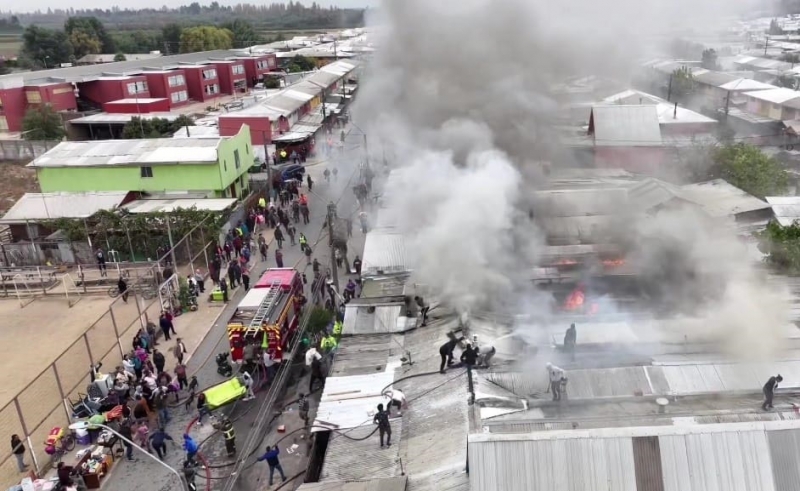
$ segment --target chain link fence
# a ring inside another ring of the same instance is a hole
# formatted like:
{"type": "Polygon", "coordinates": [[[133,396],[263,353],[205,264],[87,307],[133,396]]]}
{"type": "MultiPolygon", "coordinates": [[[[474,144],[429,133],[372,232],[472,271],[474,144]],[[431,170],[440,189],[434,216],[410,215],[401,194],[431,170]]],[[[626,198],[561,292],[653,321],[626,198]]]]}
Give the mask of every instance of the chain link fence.
{"type": "MultiPolygon", "coordinates": [[[[211,233],[200,223],[164,253],[149,269],[129,278],[129,293],[127,300],[120,296],[113,300],[108,309],[52,363],[0,410],[0,433],[9,441],[12,434],[19,434],[26,447],[26,461],[37,474],[42,475],[50,464],[50,457],[44,451],[44,442],[53,427],[67,427],[71,422],[72,408],[86,396],[91,379],[91,367],[101,362],[103,373],[112,372],[121,362],[122,356],[132,350],[132,341],[138,330],[146,328],[148,321],[157,323],[161,311],[168,309],[186,308],[186,277],[190,274],[207,276],[218,238],[216,232],[211,233]]],[[[0,449],[0,489],[18,483],[22,476],[19,472],[9,444],[0,449]]]]}
{"type": "MultiPolygon", "coordinates": [[[[78,403],[87,395],[90,382],[91,367],[101,363],[101,372],[110,372],[121,363],[122,355],[131,350],[132,340],[138,330],[145,327],[148,320],[158,317],[160,310],[159,299],[151,297],[147,299],[133,290],[126,301],[120,297],[113,301],[107,310],[51,364],[0,410],[0,433],[10,440],[11,434],[19,434],[26,446],[26,461],[37,474],[45,472],[51,459],[44,451],[44,443],[51,429],[55,427],[65,427],[70,424],[73,405],[78,403]]],[[[0,488],[18,483],[21,477],[9,444],[0,451],[0,488]]]]}

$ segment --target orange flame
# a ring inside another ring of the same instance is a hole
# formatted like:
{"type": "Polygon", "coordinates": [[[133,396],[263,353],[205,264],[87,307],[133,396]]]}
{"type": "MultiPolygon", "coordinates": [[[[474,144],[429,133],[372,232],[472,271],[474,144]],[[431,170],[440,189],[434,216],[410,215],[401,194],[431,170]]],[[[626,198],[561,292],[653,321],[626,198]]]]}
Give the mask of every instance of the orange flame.
{"type": "Polygon", "coordinates": [[[579,263],[575,259],[571,259],[561,259],[555,263],[558,266],[562,266],[575,265],[579,263]]]}
{"type": "Polygon", "coordinates": [[[584,292],[580,289],[576,289],[569,295],[564,303],[563,308],[566,310],[572,311],[580,309],[584,305],[585,297],[584,292]]]}
{"type": "Polygon", "coordinates": [[[604,260],[603,259],[602,264],[607,267],[617,267],[622,266],[626,263],[624,259],[615,259],[613,260],[604,260]]]}

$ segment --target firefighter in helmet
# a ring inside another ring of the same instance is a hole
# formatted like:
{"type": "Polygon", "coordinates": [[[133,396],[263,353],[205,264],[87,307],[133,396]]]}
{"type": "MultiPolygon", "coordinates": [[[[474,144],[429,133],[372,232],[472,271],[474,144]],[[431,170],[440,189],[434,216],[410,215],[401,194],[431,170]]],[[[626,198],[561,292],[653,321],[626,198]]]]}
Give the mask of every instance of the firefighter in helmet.
{"type": "Polygon", "coordinates": [[[229,457],[233,457],[236,453],[235,440],[235,429],[232,422],[227,417],[223,417],[220,426],[220,430],[223,434],[225,443],[226,450],[229,457]]]}

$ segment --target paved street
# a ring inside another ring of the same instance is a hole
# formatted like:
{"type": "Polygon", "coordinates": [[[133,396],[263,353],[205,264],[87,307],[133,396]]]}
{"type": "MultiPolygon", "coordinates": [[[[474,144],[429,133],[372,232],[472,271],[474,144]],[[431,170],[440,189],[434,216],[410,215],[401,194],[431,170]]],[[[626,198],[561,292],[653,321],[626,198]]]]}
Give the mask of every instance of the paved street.
{"type": "MultiPolygon", "coordinates": [[[[359,143],[364,137],[355,129],[347,135],[345,155],[338,153],[330,161],[321,155],[305,164],[315,184],[309,198],[311,218],[309,225],[297,224],[297,232],[307,235],[315,257],[324,265],[330,265],[328,237],[322,228],[326,218],[326,205],[331,201],[337,202],[337,210],[340,217],[354,215],[354,234],[348,245],[348,260],[363,253],[364,235],[360,232],[354,212],[357,206],[351,188],[359,181],[358,168],[362,153],[359,143]],[[323,176],[324,169],[338,167],[338,178],[327,184],[323,176]]],[[[228,350],[226,323],[244,294],[241,288],[237,288],[208,334],[193,353],[188,365],[190,372],[196,374],[202,388],[224,380],[216,372],[216,366],[213,359],[216,354],[228,350]]],[[[136,462],[122,462],[113,472],[104,488],[119,491],[161,490],[165,491],[178,489],[177,478],[151,459],[135,454],[136,462]],[[162,484],[154,488],[153,482],[162,484]]],[[[171,411],[172,420],[167,427],[167,433],[177,442],[173,450],[171,446],[165,462],[178,469],[183,462],[183,452],[180,448],[183,432],[196,414],[193,405],[187,413],[181,405],[171,411]]],[[[240,402],[228,409],[232,418],[236,418],[237,446],[241,451],[259,407],[267,394],[263,390],[254,401],[240,402]]],[[[305,439],[300,439],[299,432],[280,443],[282,464],[287,476],[293,476],[306,468],[305,439]],[[286,451],[295,441],[301,446],[290,456],[286,451]]],[[[269,471],[265,463],[250,464],[239,481],[240,489],[264,489],[269,471]]],[[[217,435],[202,445],[201,452],[208,460],[211,467],[229,462],[225,454],[221,437],[217,435]]],[[[283,248],[285,265],[294,265],[311,279],[313,274],[298,246],[289,246],[287,241],[283,248]]],[[[270,428],[283,424],[287,426],[287,433],[302,426],[295,407],[290,407],[270,428]]],[[[253,283],[268,267],[275,267],[274,252],[277,244],[271,243],[267,263],[255,262],[251,276],[253,283]]],[[[211,489],[221,489],[232,468],[211,469],[213,478],[211,489]]],[[[213,434],[211,425],[191,428],[191,435],[199,443],[213,434]]],[[[298,390],[289,387],[284,396],[285,401],[295,400],[298,390]]],[[[340,286],[348,282],[346,271],[339,269],[340,286]]],[[[247,463],[251,463],[265,450],[262,444],[247,463]]],[[[205,489],[205,479],[197,478],[198,489],[205,489]]],[[[299,480],[281,489],[293,489],[300,484],[299,480]]],[[[265,444],[274,444],[276,439],[271,436],[265,439],[265,444]]],[[[299,381],[300,387],[307,387],[307,378],[299,381]]],[[[316,405],[316,399],[312,404],[312,418],[316,405]]],[[[259,256],[256,252],[253,257],[258,262],[259,256]]],[[[308,192],[305,184],[301,192],[308,192]]],[[[282,405],[274,409],[280,412],[282,405]]],[[[264,237],[271,238],[271,232],[264,237]]]]}

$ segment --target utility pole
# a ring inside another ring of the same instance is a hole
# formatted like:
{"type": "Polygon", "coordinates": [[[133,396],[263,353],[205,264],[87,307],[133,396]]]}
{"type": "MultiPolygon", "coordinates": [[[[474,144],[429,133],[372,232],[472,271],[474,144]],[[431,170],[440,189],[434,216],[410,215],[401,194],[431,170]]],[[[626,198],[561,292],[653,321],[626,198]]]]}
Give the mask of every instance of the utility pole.
{"type": "Polygon", "coordinates": [[[725,109],[726,121],[729,113],[730,94],[730,91],[728,91],[726,96],[725,109]]]}
{"type": "MultiPolygon", "coordinates": [[[[369,155],[368,142],[367,135],[368,134],[364,133],[364,139],[365,161],[365,169],[369,169],[370,168],[369,159],[369,155]]],[[[362,170],[362,174],[361,177],[363,178],[364,174],[362,170]]]]}
{"type": "Polygon", "coordinates": [[[671,102],[672,87],[674,74],[671,74],[669,79],[668,92],[667,97],[667,101],[671,102]]]}
{"type": "Polygon", "coordinates": [[[266,135],[265,131],[262,131],[262,138],[265,155],[265,165],[266,163],[268,181],[267,188],[267,204],[271,203],[272,193],[272,170],[270,165],[266,135]]]}
{"type": "Polygon", "coordinates": [[[765,58],[767,56],[767,52],[769,40],[769,36],[765,36],[765,41],[764,54],[765,58]]]}
{"type": "Polygon", "coordinates": [[[329,241],[331,261],[331,265],[333,284],[338,295],[340,294],[339,289],[338,271],[335,257],[334,234],[334,223],[336,216],[336,204],[331,201],[328,206],[327,223],[329,234],[329,241]]]}

